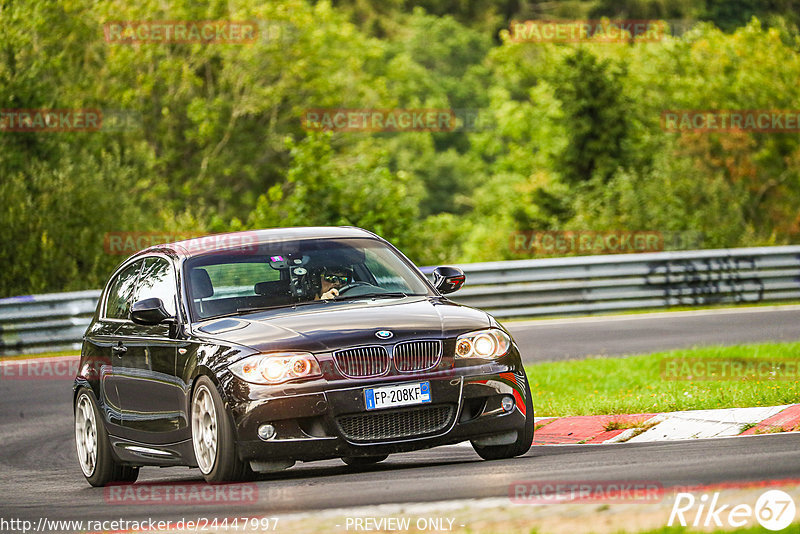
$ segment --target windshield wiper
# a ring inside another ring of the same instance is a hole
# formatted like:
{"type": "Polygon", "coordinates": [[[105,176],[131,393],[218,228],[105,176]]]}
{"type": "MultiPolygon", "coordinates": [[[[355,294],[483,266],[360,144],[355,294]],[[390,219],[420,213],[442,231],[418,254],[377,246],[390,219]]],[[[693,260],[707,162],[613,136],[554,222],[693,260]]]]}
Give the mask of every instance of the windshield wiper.
{"type": "Polygon", "coordinates": [[[381,298],[402,298],[410,296],[418,296],[416,295],[412,295],[401,292],[387,292],[385,293],[371,293],[359,295],[346,295],[341,297],[337,297],[331,300],[337,301],[346,300],[360,299],[381,298]]]}
{"type": "Polygon", "coordinates": [[[281,305],[258,307],[245,308],[241,308],[237,309],[236,314],[243,314],[282,308],[293,308],[313,304],[318,304],[326,301],[318,300],[313,300],[311,301],[304,301],[300,302],[281,305]]]}

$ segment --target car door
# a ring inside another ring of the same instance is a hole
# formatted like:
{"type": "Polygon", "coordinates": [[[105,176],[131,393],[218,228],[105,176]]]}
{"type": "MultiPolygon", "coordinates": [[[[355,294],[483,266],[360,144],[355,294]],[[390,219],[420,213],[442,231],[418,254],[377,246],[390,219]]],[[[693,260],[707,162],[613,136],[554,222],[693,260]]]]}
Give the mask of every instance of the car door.
{"type": "MultiPolygon", "coordinates": [[[[126,349],[115,360],[115,372],[126,437],[146,443],[157,444],[171,443],[185,438],[185,430],[189,427],[183,407],[185,395],[183,384],[176,375],[177,351],[182,342],[170,337],[169,324],[149,325],[138,325],[129,320],[118,328],[117,337],[126,349]]],[[[177,286],[175,272],[171,259],[161,256],[146,257],[138,279],[132,302],[150,298],[160,298],[169,314],[175,316],[177,307],[177,286]]]]}
{"type": "Polygon", "coordinates": [[[101,400],[105,407],[103,414],[110,426],[108,430],[113,435],[120,434],[122,426],[122,410],[119,397],[118,382],[119,360],[125,348],[117,335],[118,329],[128,321],[129,309],[143,261],[137,260],[123,267],[114,275],[110,281],[97,319],[86,333],[86,350],[91,352],[91,356],[101,363],[100,367],[101,400]]]}

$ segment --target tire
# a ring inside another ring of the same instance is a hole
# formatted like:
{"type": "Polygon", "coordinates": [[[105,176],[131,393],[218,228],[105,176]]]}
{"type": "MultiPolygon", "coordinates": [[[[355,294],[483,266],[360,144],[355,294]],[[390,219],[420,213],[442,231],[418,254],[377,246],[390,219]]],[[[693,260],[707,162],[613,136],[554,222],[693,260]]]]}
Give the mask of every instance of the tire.
{"type": "Polygon", "coordinates": [[[74,409],[76,450],[80,467],[86,479],[92,486],[99,487],[115,482],[122,482],[133,483],[138,479],[139,467],[123,465],[116,461],[112,453],[108,436],[93,394],[89,389],[81,388],[77,395],[74,409]]]}
{"type": "Polygon", "coordinates": [[[526,409],[525,429],[519,434],[517,442],[507,445],[487,446],[481,447],[472,442],[473,447],[476,453],[484,460],[490,460],[507,459],[523,455],[528,452],[532,444],[534,433],[534,413],[530,388],[526,378],[525,387],[526,399],[525,403],[526,409]]]}
{"type": "Polygon", "coordinates": [[[375,464],[380,462],[388,458],[388,454],[383,455],[372,456],[358,457],[343,457],[342,460],[345,464],[352,466],[363,466],[375,464]]]}
{"type": "Polygon", "coordinates": [[[248,464],[239,459],[231,419],[224,408],[224,403],[214,383],[207,376],[202,376],[197,380],[192,397],[191,409],[192,443],[196,461],[205,480],[212,483],[223,482],[233,482],[252,479],[255,475],[248,464]]]}

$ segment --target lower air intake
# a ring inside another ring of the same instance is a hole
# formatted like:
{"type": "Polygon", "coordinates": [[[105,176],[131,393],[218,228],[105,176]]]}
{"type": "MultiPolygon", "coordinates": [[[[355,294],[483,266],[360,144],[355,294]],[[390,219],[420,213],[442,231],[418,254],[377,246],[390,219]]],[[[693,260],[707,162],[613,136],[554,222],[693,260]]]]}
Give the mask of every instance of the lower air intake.
{"type": "Polygon", "coordinates": [[[363,414],[340,416],[336,421],[342,433],[348,440],[356,442],[377,441],[424,436],[442,431],[451,424],[454,413],[454,406],[450,404],[442,404],[430,406],[396,409],[363,414]]]}

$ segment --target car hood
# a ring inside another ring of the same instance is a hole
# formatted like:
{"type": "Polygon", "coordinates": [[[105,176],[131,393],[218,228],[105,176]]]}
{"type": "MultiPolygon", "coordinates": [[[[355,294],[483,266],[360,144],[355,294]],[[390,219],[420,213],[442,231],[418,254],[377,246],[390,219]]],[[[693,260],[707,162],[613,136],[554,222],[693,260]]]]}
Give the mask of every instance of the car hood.
{"type": "Polygon", "coordinates": [[[405,339],[454,337],[461,333],[490,326],[490,317],[484,312],[438,298],[408,297],[398,300],[363,300],[323,303],[295,308],[283,308],[239,316],[205,321],[195,325],[196,332],[202,337],[218,343],[232,343],[249,347],[262,352],[286,350],[322,352],[350,346],[392,343],[405,339]],[[381,340],[375,335],[378,330],[389,330],[394,335],[389,340],[381,340]]]}

